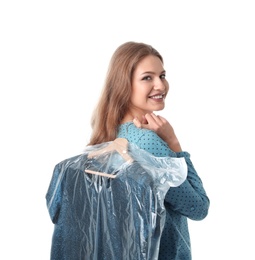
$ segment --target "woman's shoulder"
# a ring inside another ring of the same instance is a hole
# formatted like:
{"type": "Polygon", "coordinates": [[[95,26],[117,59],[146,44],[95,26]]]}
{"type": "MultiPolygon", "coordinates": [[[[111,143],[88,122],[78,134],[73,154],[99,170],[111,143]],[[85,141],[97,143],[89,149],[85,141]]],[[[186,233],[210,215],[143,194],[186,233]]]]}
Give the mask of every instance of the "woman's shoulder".
{"type": "Polygon", "coordinates": [[[142,137],[146,136],[147,138],[160,139],[158,135],[154,132],[151,130],[140,128],[136,127],[133,122],[125,122],[127,123],[120,124],[118,130],[118,137],[126,138],[127,139],[131,142],[139,141],[142,137]]]}
{"type": "Polygon", "coordinates": [[[127,122],[120,125],[118,131],[117,137],[122,138],[126,138],[129,142],[134,143],[139,147],[151,153],[156,156],[174,156],[175,158],[175,153],[169,149],[169,148],[166,142],[159,137],[154,131],[142,128],[139,128],[135,126],[133,122],[127,122]]]}

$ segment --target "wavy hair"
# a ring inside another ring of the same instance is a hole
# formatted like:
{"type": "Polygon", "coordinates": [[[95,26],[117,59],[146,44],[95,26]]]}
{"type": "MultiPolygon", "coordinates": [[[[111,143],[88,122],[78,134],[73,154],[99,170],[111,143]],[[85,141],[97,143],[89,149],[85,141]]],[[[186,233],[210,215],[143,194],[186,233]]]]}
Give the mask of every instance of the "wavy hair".
{"type": "Polygon", "coordinates": [[[127,42],[119,46],[114,52],[110,61],[103,89],[97,105],[93,113],[91,120],[92,132],[89,144],[87,145],[93,145],[114,140],[117,135],[119,125],[129,109],[132,86],[132,79],[133,73],[138,63],[145,57],[149,55],[157,56],[163,63],[163,59],[159,52],[150,45],[143,43],[135,42],[127,42]]]}

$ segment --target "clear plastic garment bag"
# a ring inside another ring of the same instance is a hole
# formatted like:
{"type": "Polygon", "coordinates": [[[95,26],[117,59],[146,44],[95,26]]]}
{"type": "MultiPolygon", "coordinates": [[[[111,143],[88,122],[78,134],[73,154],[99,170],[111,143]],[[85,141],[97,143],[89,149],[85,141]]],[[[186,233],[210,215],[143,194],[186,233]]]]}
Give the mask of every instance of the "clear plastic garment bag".
{"type": "Polygon", "coordinates": [[[51,251],[51,260],[123,260],[141,260],[152,260],[158,258],[160,238],[162,233],[165,217],[164,198],[169,188],[179,186],[187,177],[187,166],[184,158],[156,157],[121,138],[117,138],[113,141],[87,147],[82,154],[62,161],[55,166],[52,178],[46,196],[48,210],[54,226],[51,251]]]}

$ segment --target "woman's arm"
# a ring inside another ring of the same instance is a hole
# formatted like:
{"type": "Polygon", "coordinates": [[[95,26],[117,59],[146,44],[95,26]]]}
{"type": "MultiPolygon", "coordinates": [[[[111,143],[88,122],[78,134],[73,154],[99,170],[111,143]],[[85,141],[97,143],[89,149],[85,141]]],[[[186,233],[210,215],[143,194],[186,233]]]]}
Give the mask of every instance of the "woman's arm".
{"type": "MultiPolygon", "coordinates": [[[[186,152],[182,152],[181,146],[177,138],[173,128],[167,120],[161,116],[157,116],[153,113],[145,115],[143,122],[141,122],[137,119],[134,119],[134,123],[137,127],[149,130],[157,134],[158,138],[158,142],[147,146],[146,142],[148,143],[145,136],[140,139],[138,145],[142,148],[150,152],[156,156],[160,156],[156,153],[154,153],[156,146],[165,148],[163,156],[171,156],[184,157],[188,167],[188,171],[187,178],[184,183],[177,187],[170,188],[165,198],[165,202],[170,205],[171,209],[191,219],[196,220],[201,220],[207,216],[210,203],[205,191],[203,184],[194,167],[190,159],[190,155],[186,152]]],[[[150,137],[151,139],[155,139],[155,137],[150,137]]],[[[156,149],[158,152],[159,148],[156,149]]]]}
{"type": "Polygon", "coordinates": [[[188,172],[186,180],[179,186],[170,188],[165,197],[165,202],[168,203],[171,209],[191,219],[196,220],[202,220],[207,216],[210,203],[209,199],[203,186],[203,184],[194,167],[190,159],[190,155],[184,151],[180,156],[177,154],[181,158],[185,153],[184,157],[188,167],[188,172]]]}

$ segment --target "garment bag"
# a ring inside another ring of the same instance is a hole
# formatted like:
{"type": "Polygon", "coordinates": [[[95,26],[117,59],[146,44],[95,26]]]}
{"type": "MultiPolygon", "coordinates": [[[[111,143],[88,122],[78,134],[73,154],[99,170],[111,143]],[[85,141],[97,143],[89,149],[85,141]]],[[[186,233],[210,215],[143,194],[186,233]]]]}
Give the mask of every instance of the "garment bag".
{"type": "Polygon", "coordinates": [[[158,259],[159,245],[165,219],[164,197],[169,188],[180,185],[185,179],[187,175],[187,166],[184,158],[156,157],[120,137],[113,141],[87,147],[82,154],[62,161],[55,166],[46,197],[48,210],[54,225],[51,252],[51,260],[123,260],[149,260],[158,259]]]}

